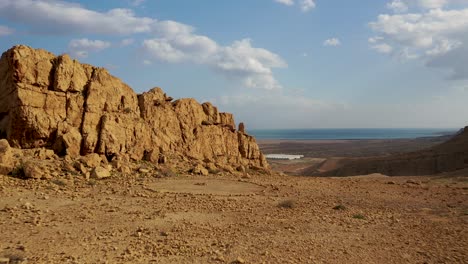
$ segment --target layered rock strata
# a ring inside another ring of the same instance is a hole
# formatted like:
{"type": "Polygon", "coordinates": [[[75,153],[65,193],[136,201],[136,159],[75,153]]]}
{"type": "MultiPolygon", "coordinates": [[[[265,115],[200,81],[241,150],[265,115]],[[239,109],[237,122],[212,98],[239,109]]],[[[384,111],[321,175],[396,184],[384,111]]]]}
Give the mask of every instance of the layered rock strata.
{"type": "Polygon", "coordinates": [[[12,147],[25,149],[43,147],[54,150],[57,155],[75,157],[82,156],[94,153],[105,156],[109,161],[120,155],[126,155],[135,160],[146,160],[157,163],[166,161],[170,157],[190,161],[217,164],[218,167],[227,166],[236,167],[240,165],[266,169],[268,165],[254,138],[245,133],[243,126],[240,131],[236,130],[232,114],[218,112],[217,108],[209,103],[199,104],[195,99],[182,99],[174,101],[159,88],[154,88],[142,94],[137,94],[127,85],[104,69],[80,63],[66,55],[56,56],[48,51],[35,49],[25,46],[16,46],[3,54],[0,60],[0,138],[7,139],[12,147]]]}

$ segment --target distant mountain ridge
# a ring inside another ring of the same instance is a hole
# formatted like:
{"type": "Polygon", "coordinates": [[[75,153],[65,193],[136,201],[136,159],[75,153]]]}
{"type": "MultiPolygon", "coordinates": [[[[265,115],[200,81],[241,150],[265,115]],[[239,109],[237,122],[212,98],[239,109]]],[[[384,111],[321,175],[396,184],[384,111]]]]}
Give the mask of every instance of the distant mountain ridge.
{"type": "Polygon", "coordinates": [[[403,176],[432,175],[447,172],[451,172],[468,168],[468,126],[467,126],[454,135],[451,139],[441,144],[435,146],[426,150],[380,157],[348,159],[342,160],[339,165],[327,171],[317,174],[307,170],[303,171],[303,175],[308,175],[313,174],[321,176],[344,176],[365,175],[373,173],[379,173],[391,176],[403,176]]]}

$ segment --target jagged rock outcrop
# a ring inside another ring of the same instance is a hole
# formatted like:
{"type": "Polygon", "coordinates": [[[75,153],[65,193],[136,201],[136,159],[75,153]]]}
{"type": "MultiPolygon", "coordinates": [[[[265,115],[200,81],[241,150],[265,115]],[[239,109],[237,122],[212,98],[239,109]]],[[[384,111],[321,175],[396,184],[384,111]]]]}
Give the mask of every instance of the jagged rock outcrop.
{"type": "Polygon", "coordinates": [[[264,168],[269,167],[254,138],[241,131],[236,131],[233,115],[226,113],[219,113],[216,107],[208,103],[200,104],[193,99],[182,99],[174,101],[159,88],[137,95],[130,87],[111,75],[105,69],[82,64],[66,55],[57,56],[44,50],[38,50],[25,46],[16,46],[3,54],[0,60],[0,138],[6,138],[11,146],[17,148],[38,148],[43,147],[52,149],[60,156],[67,155],[73,157],[95,153],[105,156],[109,161],[117,156],[125,154],[136,160],[144,159],[153,162],[164,161],[170,157],[234,167],[241,165],[264,168]]]}
{"type": "Polygon", "coordinates": [[[468,127],[465,127],[451,139],[441,144],[425,150],[382,157],[345,160],[339,168],[318,174],[322,176],[343,176],[364,175],[374,173],[381,173],[390,176],[407,176],[432,175],[447,172],[451,172],[468,168],[468,127]]]}

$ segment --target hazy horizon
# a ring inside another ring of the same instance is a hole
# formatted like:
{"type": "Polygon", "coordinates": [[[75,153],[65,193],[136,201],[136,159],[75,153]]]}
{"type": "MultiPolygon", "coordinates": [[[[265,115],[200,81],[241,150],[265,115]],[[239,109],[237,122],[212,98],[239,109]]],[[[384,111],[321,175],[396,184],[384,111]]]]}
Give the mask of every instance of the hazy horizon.
{"type": "Polygon", "coordinates": [[[303,128],[297,127],[299,128],[262,128],[246,129],[247,131],[252,130],[323,130],[334,129],[338,130],[342,129],[346,130],[347,129],[353,130],[353,129],[357,130],[362,129],[386,129],[390,130],[395,129],[395,130],[404,129],[415,129],[434,130],[441,130],[441,132],[445,132],[445,131],[442,130],[450,130],[448,132],[454,130],[458,130],[464,128],[464,127],[455,128],[455,127],[449,128],[451,127],[442,128],[444,127],[390,127],[329,127],[303,128]]]}
{"type": "Polygon", "coordinates": [[[359,2],[331,0],[194,1],[172,0],[147,1],[143,0],[92,1],[87,0],[0,0],[0,48],[3,52],[17,43],[45,49],[57,54],[67,53],[82,62],[104,67],[140,93],[158,85],[173,98],[192,97],[201,102],[210,101],[222,111],[234,113],[236,123],[245,122],[247,129],[324,128],[420,128],[453,129],[468,126],[468,0],[392,0],[378,1],[364,0],[359,2]]]}

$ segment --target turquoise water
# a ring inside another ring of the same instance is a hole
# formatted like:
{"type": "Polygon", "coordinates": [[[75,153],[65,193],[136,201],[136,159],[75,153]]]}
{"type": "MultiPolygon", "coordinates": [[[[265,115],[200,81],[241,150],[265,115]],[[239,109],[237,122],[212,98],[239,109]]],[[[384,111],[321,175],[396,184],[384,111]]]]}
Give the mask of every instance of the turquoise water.
{"type": "Polygon", "coordinates": [[[301,140],[321,140],[366,139],[407,139],[425,137],[431,137],[445,135],[452,133],[456,133],[457,129],[432,129],[428,128],[410,129],[406,128],[402,129],[382,129],[377,129],[265,129],[249,130],[248,133],[254,136],[258,139],[278,139],[301,140]]]}

